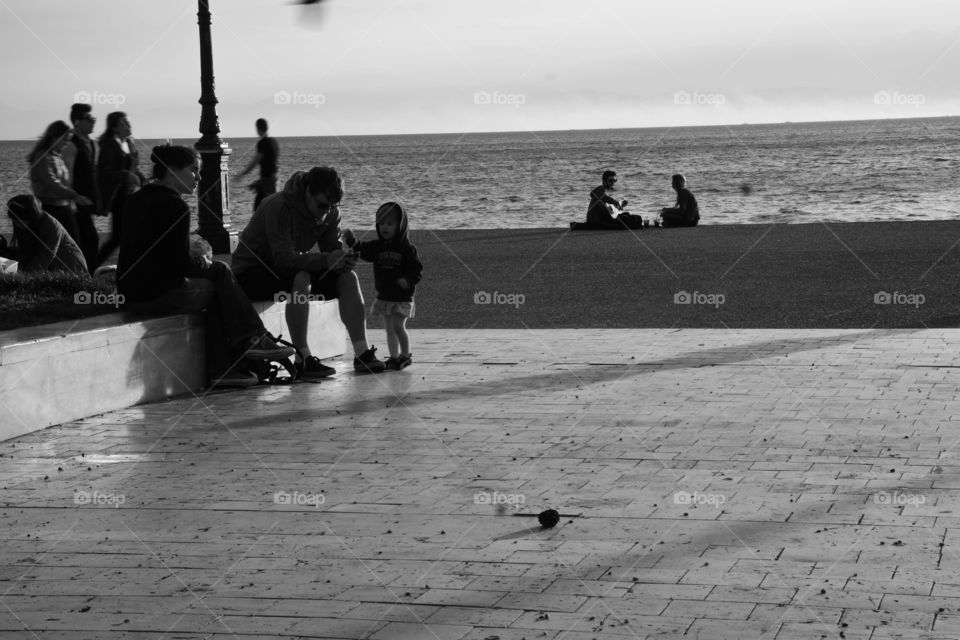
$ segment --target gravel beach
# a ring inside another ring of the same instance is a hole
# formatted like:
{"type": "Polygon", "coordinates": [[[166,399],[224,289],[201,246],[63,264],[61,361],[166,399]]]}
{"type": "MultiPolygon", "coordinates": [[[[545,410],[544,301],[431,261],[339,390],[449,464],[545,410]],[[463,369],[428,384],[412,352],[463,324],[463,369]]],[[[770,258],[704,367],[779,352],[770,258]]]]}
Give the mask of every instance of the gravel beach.
{"type": "MultiPolygon", "coordinates": [[[[570,231],[559,229],[411,231],[411,237],[425,265],[424,278],[416,291],[417,312],[409,328],[629,328],[633,327],[764,328],[842,328],[953,327],[960,324],[960,222],[914,222],[765,225],[710,225],[687,229],[648,229],[641,231],[570,231]]],[[[371,265],[362,262],[358,270],[368,307],[375,296],[371,265]]],[[[370,317],[370,328],[382,327],[380,319],[370,317]]]]}

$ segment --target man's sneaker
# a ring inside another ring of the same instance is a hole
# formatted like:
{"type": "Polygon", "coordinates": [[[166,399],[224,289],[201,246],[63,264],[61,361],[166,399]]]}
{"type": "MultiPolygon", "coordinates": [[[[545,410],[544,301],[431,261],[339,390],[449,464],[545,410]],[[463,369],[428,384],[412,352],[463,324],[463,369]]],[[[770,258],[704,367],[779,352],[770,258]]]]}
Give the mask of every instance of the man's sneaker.
{"type": "Polygon", "coordinates": [[[305,360],[295,362],[295,366],[297,371],[298,376],[307,379],[320,379],[328,377],[336,373],[336,369],[323,364],[317,357],[310,355],[305,360]]]}
{"type": "Polygon", "coordinates": [[[388,358],[385,364],[385,368],[388,370],[397,371],[404,369],[412,364],[412,358],[410,354],[405,356],[403,355],[388,358]]]}
{"type": "Polygon", "coordinates": [[[354,365],[355,371],[362,373],[379,373],[385,371],[385,364],[377,358],[375,354],[377,348],[371,347],[359,356],[354,358],[354,365]]]}
{"type": "Polygon", "coordinates": [[[288,358],[296,353],[296,349],[292,347],[278,344],[267,332],[250,344],[243,355],[248,358],[273,360],[288,358]]]}
{"type": "Polygon", "coordinates": [[[259,383],[259,378],[255,373],[238,367],[234,367],[223,373],[210,376],[210,387],[215,388],[244,388],[254,386],[259,383]]]}

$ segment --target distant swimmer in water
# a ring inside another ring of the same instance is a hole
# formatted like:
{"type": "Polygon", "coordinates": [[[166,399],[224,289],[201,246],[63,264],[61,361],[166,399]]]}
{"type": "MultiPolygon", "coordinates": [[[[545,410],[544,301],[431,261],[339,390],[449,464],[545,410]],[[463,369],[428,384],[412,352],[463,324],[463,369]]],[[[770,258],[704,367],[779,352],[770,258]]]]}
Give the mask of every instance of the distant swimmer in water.
{"type": "Polygon", "coordinates": [[[700,216],[697,201],[693,194],[686,186],[686,178],[680,174],[674,174],[672,178],[672,187],[677,193],[676,205],[671,208],[665,208],[661,210],[662,227],[675,227],[696,226],[700,220],[700,216]]]}
{"type": "Polygon", "coordinates": [[[627,204],[626,200],[618,200],[607,194],[616,190],[617,177],[615,171],[607,170],[602,173],[602,184],[591,190],[586,222],[592,228],[604,228],[615,229],[632,228],[635,220],[638,228],[642,219],[622,210],[627,204]]]}

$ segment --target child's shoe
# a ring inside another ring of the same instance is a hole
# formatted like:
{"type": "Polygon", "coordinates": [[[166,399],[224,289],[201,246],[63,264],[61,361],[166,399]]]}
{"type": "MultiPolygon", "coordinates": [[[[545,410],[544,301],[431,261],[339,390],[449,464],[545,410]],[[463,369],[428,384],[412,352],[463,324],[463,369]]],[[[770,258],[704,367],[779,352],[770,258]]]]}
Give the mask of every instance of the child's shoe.
{"type": "Polygon", "coordinates": [[[412,363],[412,354],[403,355],[401,354],[397,359],[396,370],[401,370],[411,365],[412,363]]]}
{"type": "Polygon", "coordinates": [[[375,356],[376,348],[371,346],[362,354],[354,358],[354,370],[360,373],[379,373],[385,371],[385,364],[375,356]]]}
{"type": "Polygon", "coordinates": [[[399,370],[399,358],[391,356],[385,362],[385,369],[387,370],[394,371],[399,370]]]}

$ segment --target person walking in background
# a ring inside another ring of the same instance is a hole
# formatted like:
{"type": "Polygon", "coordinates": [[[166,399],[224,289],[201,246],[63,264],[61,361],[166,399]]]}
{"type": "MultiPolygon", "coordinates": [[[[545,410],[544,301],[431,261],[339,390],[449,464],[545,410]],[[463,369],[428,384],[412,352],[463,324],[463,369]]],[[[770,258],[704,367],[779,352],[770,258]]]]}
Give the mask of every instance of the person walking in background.
{"type": "Polygon", "coordinates": [[[357,259],[343,250],[340,237],[341,214],[338,206],[343,196],[343,181],[335,169],[330,167],[313,167],[309,172],[298,171],[288,179],[282,192],[266,199],[256,211],[241,234],[232,262],[238,280],[252,300],[276,300],[276,293],[291,293],[291,299],[286,303],[285,316],[292,342],[304,358],[296,362],[299,375],[306,379],[320,379],[334,374],[335,370],[312,355],[307,341],[310,295],[339,300],[339,315],[347,330],[355,353],[354,370],[361,373],[379,373],[385,370],[385,364],[375,357],[376,348],[367,345],[364,302],[357,275],[353,270],[357,259]]]}
{"type": "Polygon", "coordinates": [[[258,118],[255,124],[259,138],[255,149],[256,153],[244,170],[240,173],[240,177],[244,177],[255,167],[259,165],[260,169],[260,178],[250,185],[250,189],[256,192],[253,208],[255,212],[266,196],[277,192],[279,146],[275,139],[268,135],[268,122],[263,118],[258,118]]]}
{"type": "Polygon", "coordinates": [[[674,174],[671,183],[672,187],[677,193],[676,205],[671,208],[665,208],[661,210],[662,223],[664,227],[691,227],[697,225],[700,219],[698,204],[693,194],[686,186],[686,178],[681,174],[674,174]]]}
{"type": "Polygon", "coordinates": [[[192,256],[190,250],[190,208],[181,196],[193,193],[199,180],[200,160],[196,151],[188,147],[167,144],[154,147],[151,157],[155,181],[128,197],[117,271],[117,289],[124,297],[125,308],[133,312],[152,314],[189,313],[205,312],[208,378],[211,386],[251,386],[258,383],[258,377],[244,364],[244,359],[284,359],[296,353],[293,348],[278,345],[267,333],[257,313],[225,263],[211,260],[206,256],[192,256]]]}
{"type": "Polygon", "coordinates": [[[17,271],[21,273],[48,271],[62,271],[84,276],[88,275],[87,266],[81,251],[62,225],[52,216],[41,209],[40,203],[34,195],[18,195],[8,201],[7,210],[13,226],[13,242],[18,262],[17,271]]]}
{"type": "Polygon", "coordinates": [[[411,365],[412,361],[406,323],[415,314],[414,294],[416,284],[421,280],[423,267],[416,249],[409,241],[407,215],[402,206],[394,202],[386,202],[378,208],[375,218],[377,240],[358,241],[352,230],[348,229],[343,232],[344,241],[363,260],[373,263],[377,297],[373,307],[373,312],[384,317],[389,352],[390,356],[385,363],[386,370],[401,370],[411,365]]]}
{"type": "Polygon", "coordinates": [[[69,171],[62,155],[62,151],[71,144],[72,130],[68,124],[62,121],[55,121],[49,125],[27,158],[33,194],[37,197],[45,211],[60,223],[75,242],[79,242],[75,213],[77,205],[91,205],[92,200],[80,194],[72,187],[69,171]]]}
{"type": "Polygon", "coordinates": [[[99,138],[100,155],[97,164],[97,174],[99,193],[102,199],[102,212],[111,216],[111,235],[99,250],[95,265],[90,266],[92,271],[105,262],[120,244],[122,235],[122,214],[129,195],[137,191],[145,181],[139,169],[139,155],[134,141],[131,137],[132,127],[125,112],[113,112],[107,115],[105,132],[99,138]]]}
{"type": "Polygon", "coordinates": [[[90,104],[76,103],[71,106],[70,119],[73,125],[73,133],[72,144],[64,148],[63,157],[72,179],[72,185],[75,191],[92,201],[89,205],[78,204],[75,218],[78,234],[77,240],[88,266],[95,265],[99,247],[99,238],[94,221],[94,217],[100,215],[100,203],[96,174],[96,144],[90,137],[96,120],[92,113],[92,108],[90,104]]]}

